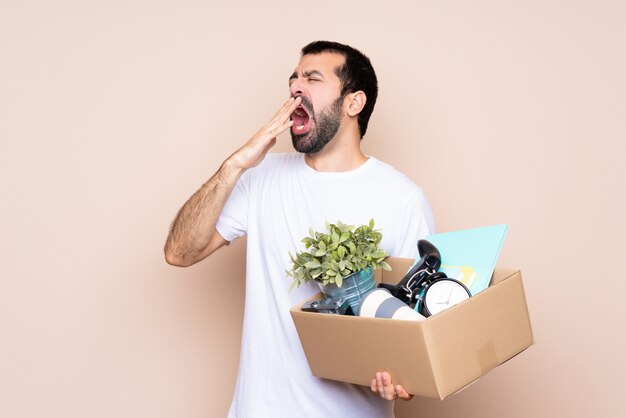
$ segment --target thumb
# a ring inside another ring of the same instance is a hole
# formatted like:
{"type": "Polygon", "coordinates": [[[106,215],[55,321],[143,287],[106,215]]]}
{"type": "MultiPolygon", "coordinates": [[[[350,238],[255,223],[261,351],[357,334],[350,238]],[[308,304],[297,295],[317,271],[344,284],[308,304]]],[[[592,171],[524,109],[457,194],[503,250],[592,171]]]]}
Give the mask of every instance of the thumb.
{"type": "Polygon", "coordinates": [[[413,396],[414,395],[409,395],[403,387],[404,386],[398,385],[395,388],[396,395],[400,398],[404,400],[410,400],[413,396]]]}

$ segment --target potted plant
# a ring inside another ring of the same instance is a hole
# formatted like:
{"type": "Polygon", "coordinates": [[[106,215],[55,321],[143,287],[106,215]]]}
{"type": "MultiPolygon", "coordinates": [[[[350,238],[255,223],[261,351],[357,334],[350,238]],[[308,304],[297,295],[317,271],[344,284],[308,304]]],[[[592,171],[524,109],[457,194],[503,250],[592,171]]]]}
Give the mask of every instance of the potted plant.
{"type": "Polygon", "coordinates": [[[327,298],[337,299],[342,298],[348,299],[353,312],[357,313],[362,295],[375,287],[373,271],[377,269],[391,270],[391,266],[383,260],[387,257],[386,251],[379,247],[382,236],[380,231],[374,229],[374,221],[372,218],[369,223],[356,228],[339,221],[335,224],[326,223],[327,233],[317,232],[310,228],[310,235],[301,240],[305,245],[306,250],[298,252],[295,256],[289,253],[293,266],[287,273],[293,280],[291,288],[313,280],[319,283],[321,289],[327,298]]]}

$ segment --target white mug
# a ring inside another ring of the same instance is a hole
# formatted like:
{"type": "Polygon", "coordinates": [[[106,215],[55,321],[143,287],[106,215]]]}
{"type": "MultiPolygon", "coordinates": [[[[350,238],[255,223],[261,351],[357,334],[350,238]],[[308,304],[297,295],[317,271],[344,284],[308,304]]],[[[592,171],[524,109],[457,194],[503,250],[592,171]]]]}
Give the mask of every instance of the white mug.
{"type": "Polygon", "coordinates": [[[399,299],[395,297],[386,289],[378,288],[366,293],[362,299],[358,315],[364,317],[387,318],[393,319],[414,320],[421,321],[427,319],[399,299]]]}

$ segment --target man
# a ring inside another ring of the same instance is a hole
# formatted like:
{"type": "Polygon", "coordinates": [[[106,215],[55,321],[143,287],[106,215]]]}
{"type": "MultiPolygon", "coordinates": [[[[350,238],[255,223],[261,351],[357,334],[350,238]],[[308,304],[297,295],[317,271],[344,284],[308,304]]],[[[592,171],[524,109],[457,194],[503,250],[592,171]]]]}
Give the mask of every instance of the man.
{"type": "MultiPolygon", "coordinates": [[[[372,217],[383,234],[382,246],[390,255],[413,258],[417,255],[416,242],[434,230],[431,210],[420,188],[392,167],[364,154],[359,147],[377,98],[377,80],[369,59],[352,47],[332,42],[318,41],[303,47],[301,60],[289,79],[290,97],[267,124],[225,161],[217,172],[181,208],[172,226],[165,248],[166,262],[180,267],[194,264],[241,235],[248,235],[245,315],[239,373],[229,417],[393,417],[393,399],[411,399],[402,387],[393,385],[388,373],[377,373],[368,388],[312,377],[289,312],[290,307],[320,290],[310,282],[289,292],[290,283],[285,274],[290,265],[289,253],[303,249],[300,239],[307,235],[310,227],[322,231],[326,222],[342,221],[354,225],[365,224],[372,217]],[[267,153],[276,142],[276,136],[288,129],[291,131],[293,146],[298,153],[280,154],[267,153]]],[[[347,341],[345,356],[352,349],[347,341]]]]}

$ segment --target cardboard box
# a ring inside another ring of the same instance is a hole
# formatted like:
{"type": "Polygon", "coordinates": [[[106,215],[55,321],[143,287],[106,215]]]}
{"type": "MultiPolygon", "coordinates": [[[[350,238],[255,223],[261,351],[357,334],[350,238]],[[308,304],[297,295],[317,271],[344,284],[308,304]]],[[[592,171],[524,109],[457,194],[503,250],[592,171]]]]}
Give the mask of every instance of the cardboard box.
{"type": "MultiPolygon", "coordinates": [[[[411,394],[443,400],[467,386],[491,370],[526,349],[534,343],[521,277],[520,270],[496,268],[489,288],[467,300],[421,322],[304,312],[299,309],[305,301],[290,310],[312,372],[319,377],[368,386],[377,371],[389,371],[395,384],[401,384],[411,394]]],[[[391,258],[387,260],[393,268],[391,272],[376,271],[376,282],[398,283],[414,260],[391,258]]],[[[321,294],[312,298],[319,299],[321,294]]]]}

